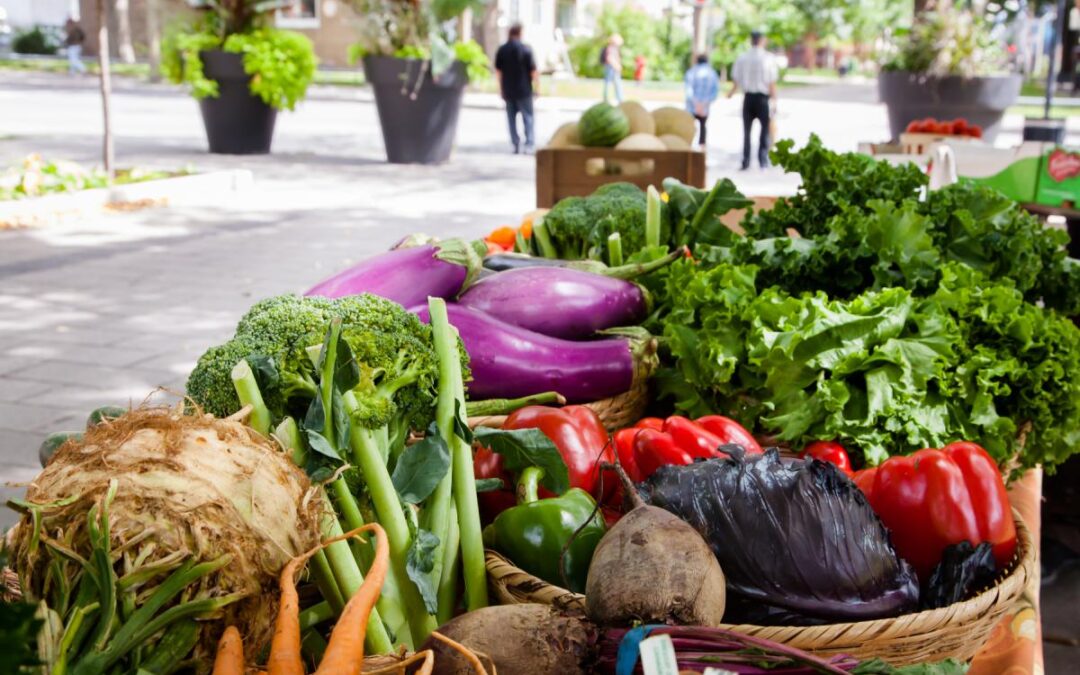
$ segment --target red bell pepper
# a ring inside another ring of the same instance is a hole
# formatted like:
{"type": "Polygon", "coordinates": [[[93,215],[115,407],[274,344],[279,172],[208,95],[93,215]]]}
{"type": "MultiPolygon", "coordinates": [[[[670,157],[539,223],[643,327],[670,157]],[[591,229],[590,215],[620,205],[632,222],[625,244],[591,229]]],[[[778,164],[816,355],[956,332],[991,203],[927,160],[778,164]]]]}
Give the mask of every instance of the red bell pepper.
{"type": "Polygon", "coordinates": [[[721,439],[690,419],[680,416],[671,416],[664,422],[662,430],[673,438],[676,444],[695,458],[710,458],[727,455],[716,450],[722,445],[721,439]]]}
{"type": "Polygon", "coordinates": [[[877,471],[877,467],[871,467],[854,472],[852,478],[855,483],[864,494],[869,499],[873,489],[873,485],[876,478],[877,471]]]}
{"type": "Polygon", "coordinates": [[[878,467],[867,497],[875,511],[892,533],[892,540],[899,554],[913,565],[922,580],[927,580],[948,546],[964,541],[977,545],[983,542],[990,542],[998,566],[1003,569],[1010,561],[1016,549],[1016,530],[1004,483],[996,464],[983,448],[972,442],[952,443],[943,449],[923,449],[909,456],[890,458],[878,467]]]}
{"type": "Polygon", "coordinates": [[[685,465],[693,463],[693,457],[676,443],[672,436],[666,433],[649,428],[639,429],[634,438],[633,449],[635,462],[642,479],[649,478],[659,467],[667,465],[685,465]]]}
{"type": "Polygon", "coordinates": [[[696,419],[698,424],[719,438],[721,444],[737,444],[743,447],[747,454],[760,454],[764,452],[752,434],[737,422],[727,417],[716,415],[710,415],[696,419]]]}
{"type": "Polygon", "coordinates": [[[836,465],[841,471],[850,477],[854,474],[849,456],[842,445],[834,441],[817,441],[807,445],[799,455],[800,458],[810,457],[836,465]]]}
{"type": "Polygon", "coordinates": [[[663,430],[664,423],[665,423],[663,419],[655,417],[644,417],[634,424],[634,428],[651,428],[657,430],[663,430]]]}
{"type": "Polygon", "coordinates": [[[643,478],[635,460],[634,451],[634,438],[641,428],[633,427],[618,430],[613,437],[615,449],[619,462],[630,479],[634,482],[640,482],[643,478]]]}

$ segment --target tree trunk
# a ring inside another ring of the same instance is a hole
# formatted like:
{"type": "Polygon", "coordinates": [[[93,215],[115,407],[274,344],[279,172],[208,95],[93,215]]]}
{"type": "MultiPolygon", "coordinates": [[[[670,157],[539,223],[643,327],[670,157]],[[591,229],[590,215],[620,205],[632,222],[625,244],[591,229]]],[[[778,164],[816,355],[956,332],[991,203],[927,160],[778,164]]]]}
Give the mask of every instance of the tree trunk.
{"type": "Polygon", "coordinates": [[[483,29],[482,35],[483,47],[489,58],[493,59],[500,43],[502,37],[499,33],[498,20],[498,2],[489,2],[485,7],[482,25],[483,29]]]}
{"type": "Polygon", "coordinates": [[[103,161],[109,184],[112,184],[114,177],[114,148],[111,127],[110,102],[111,96],[111,80],[109,60],[109,35],[106,5],[106,0],[96,0],[96,6],[98,18],[98,55],[100,70],[100,88],[102,100],[103,122],[104,131],[103,140],[103,161]]]}
{"type": "Polygon", "coordinates": [[[119,59],[124,63],[130,64],[135,62],[135,54],[132,42],[131,31],[130,13],[129,9],[130,5],[129,0],[114,0],[114,9],[117,20],[117,46],[119,59]]]}
{"type": "Polygon", "coordinates": [[[704,4],[700,2],[695,2],[693,8],[693,50],[695,54],[701,54],[706,53],[706,34],[704,22],[704,4]]]}
{"type": "Polygon", "coordinates": [[[463,42],[472,40],[472,28],[473,18],[472,9],[467,7],[458,18],[458,39],[463,42]]]}
{"type": "Polygon", "coordinates": [[[950,8],[953,4],[952,0],[914,0],[914,8],[915,16],[925,12],[950,8]]]}
{"type": "Polygon", "coordinates": [[[159,0],[146,0],[145,6],[146,18],[146,26],[148,45],[148,56],[150,71],[150,82],[157,82],[161,80],[160,65],[161,56],[160,41],[160,7],[159,0]]]}

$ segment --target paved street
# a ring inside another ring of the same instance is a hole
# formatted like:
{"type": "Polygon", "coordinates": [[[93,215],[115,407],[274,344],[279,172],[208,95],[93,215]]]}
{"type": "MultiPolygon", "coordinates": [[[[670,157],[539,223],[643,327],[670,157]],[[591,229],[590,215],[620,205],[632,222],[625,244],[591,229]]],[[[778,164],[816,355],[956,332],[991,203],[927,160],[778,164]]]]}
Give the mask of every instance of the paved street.
{"type": "MultiPolygon", "coordinates": [[[[114,101],[118,164],[125,166],[210,169],[243,167],[254,171],[256,186],[228,201],[83,218],[32,230],[0,232],[0,481],[27,481],[37,470],[36,446],[48,431],[78,428],[89,410],[103,404],[137,403],[160,386],[178,392],[196,358],[209,345],[226,337],[245,308],[259,297],[303,289],[330,272],[385,248],[406,233],[419,231],[441,236],[477,236],[500,224],[515,222],[534,205],[534,161],[508,153],[504,114],[495,96],[478,94],[467,97],[453,162],[435,167],[386,165],[375,112],[367,89],[319,88],[296,112],[280,115],[273,155],[264,157],[208,156],[196,104],[176,88],[119,80],[114,101]]],[[[95,164],[100,152],[100,106],[95,79],[0,71],[0,167],[15,164],[30,152],[95,164]]],[[[780,104],[779,133],[803,142],[812,130],[836,149],[854,149],[858,141],[886,137],[885,111],[875,103],[872,86],[830,85],[787,89],[780,104]]],[[[798,182],[776,170],[736,173],[740,143],[739,101],[721,100],[714,109],[710,125],[709,177],[731,176],[750,194],[790,193],[798,182]]],[[[560,123],[576,118],[589,101],[539,99],[537,135],[543,143],[560,123]]],[[[1004,141],[1017,138],[1020,120],[1012,119],[1004,141]]]]}

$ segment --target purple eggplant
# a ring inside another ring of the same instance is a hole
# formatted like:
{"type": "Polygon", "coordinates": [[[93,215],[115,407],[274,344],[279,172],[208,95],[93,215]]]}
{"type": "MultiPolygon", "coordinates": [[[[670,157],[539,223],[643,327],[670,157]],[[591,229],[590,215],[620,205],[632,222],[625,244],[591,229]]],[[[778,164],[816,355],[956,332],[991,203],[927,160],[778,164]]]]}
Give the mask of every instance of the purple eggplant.
{"type": "Polygon", "coordinates": [[[594,335],[597,331],[620,326],[636,325],[646,318],[650,310],[650,304],[646,291],[635,283],[569,268],[547,267],[527,267],[497,273],[474,284],[457,300],[463,306],[482,311],[505,322],[548,336],[569,339],[583,339],[594,335]]]}
{"type": "MultiPolygon", "coordinates": [[[[447,306],[450,323],[457,329],[469,355],[472,379],[467,385],[470,399],[515,398],[554,390],[573,403],[605,399],[628,391],[639,377],[646,377],[655,363],[656,341],[642,332],[641,337],[622,337],[580,342],[568,341],[539,334],[501,321],[481,311],[451,303],[447,306]]],[[[429,320],[427,304],[411,308],[426,324],[429,320]]]]}
{"type": "Polygon", "coordinates": [[[425,302],[431,296],[449,299],[455,297],[476,275],[482,267],[480,255],[471,243],[456,238],[439,243],[392,249],[367,259],[321,282],[307,291],[306,295],[333,298],[364,293],[370,293],[390,300],[407,307],[425,302]]]}

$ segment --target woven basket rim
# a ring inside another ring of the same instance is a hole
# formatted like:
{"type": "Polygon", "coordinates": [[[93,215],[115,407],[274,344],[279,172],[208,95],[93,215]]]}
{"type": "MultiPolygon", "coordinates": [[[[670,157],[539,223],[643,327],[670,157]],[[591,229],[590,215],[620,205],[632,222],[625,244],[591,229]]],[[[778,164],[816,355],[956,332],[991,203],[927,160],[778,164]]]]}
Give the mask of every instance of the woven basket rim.
{"type": "MultiPolygon", "coordinates": [[[[969,599],[944,607],[879,619],[812,626],[764,626],[753,624],[721,624],[721,627],[741,632],[790,631],[806,638],[826,638],[831,635],[852,631],[864,633],[895,634],[897,622],[902,621],[906,629],[902,633],[914,633],[919,625],[938,626],[945,624],[957,625],[985,614],[988,608],[1005,601],[1013,602],[1024,590],[1035,569],[1036,550],[1032,534],[1017,510],[1013,509],[1017,533],[1017,551],[1009,570],[998,578],[997,582],[969,599]]],[[[520,569],[510,560],[498,552],[488,549],[486,553],[488,561],[501,561],[508,569],[497,578],[513,574],[530,580],[536,590],[547,587],[567,602],[580,602],[584,606],[585,596],[551,584],[520,569]]]]}

